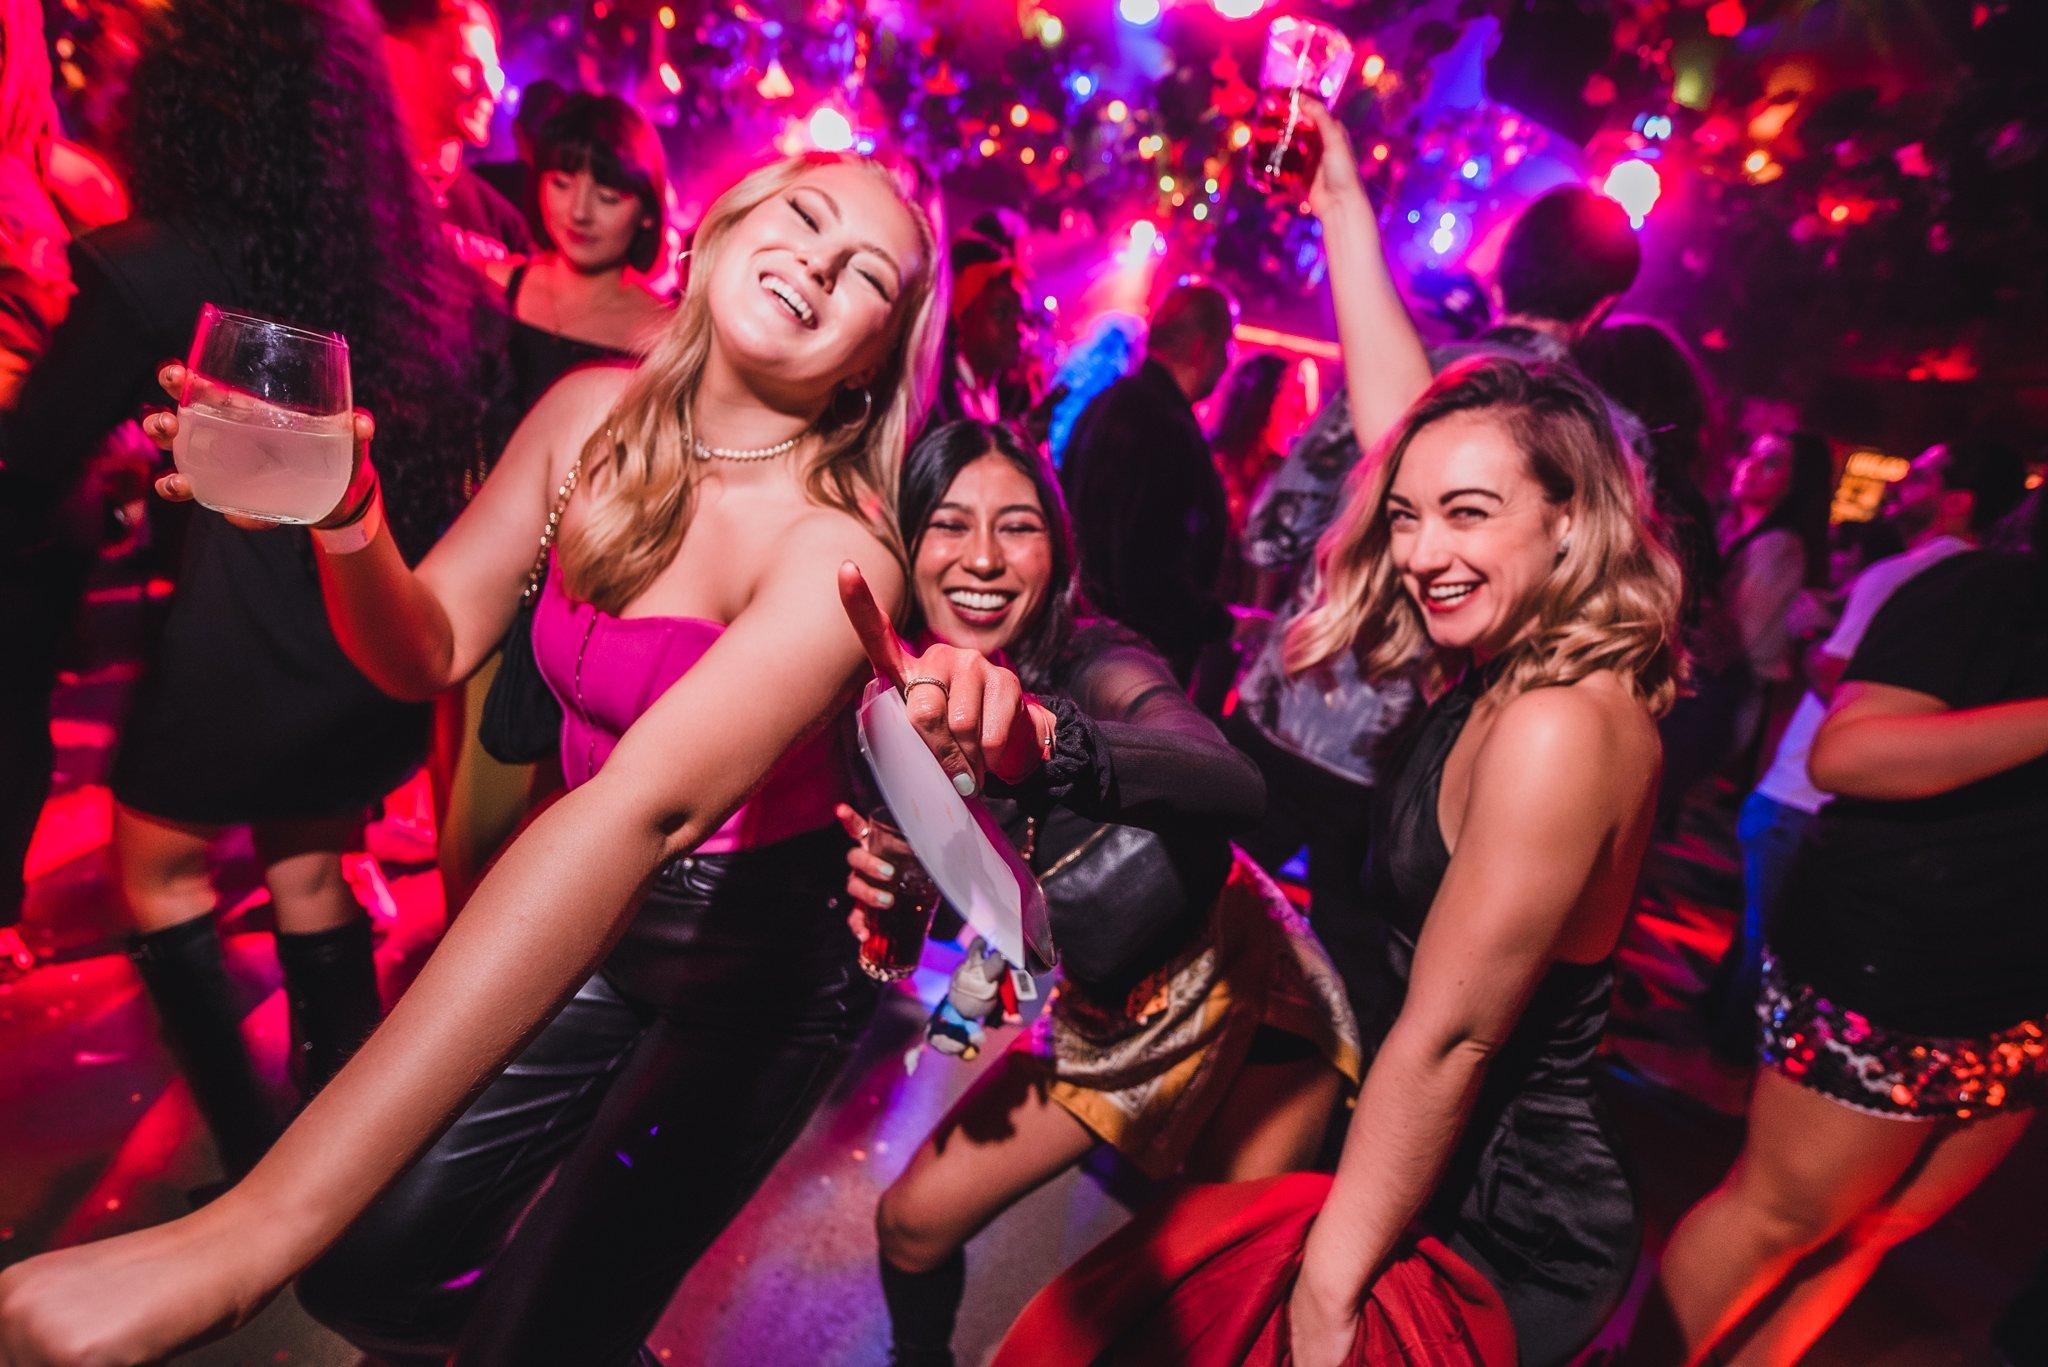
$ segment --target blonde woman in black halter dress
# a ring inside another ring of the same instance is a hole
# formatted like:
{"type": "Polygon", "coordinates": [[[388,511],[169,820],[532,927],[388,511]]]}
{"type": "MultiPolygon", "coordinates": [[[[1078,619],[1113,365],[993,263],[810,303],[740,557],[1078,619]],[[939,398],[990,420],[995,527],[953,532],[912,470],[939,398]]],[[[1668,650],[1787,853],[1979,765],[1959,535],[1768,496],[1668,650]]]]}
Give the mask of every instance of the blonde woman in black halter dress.
{"type": "Polygon", "coordinates": [[[1342,127],[1316,107],[1326,152],[1310,202],[1323,224],[1354,423],[1367,450],[1340,516],[1319,546],[1317,602],[1289,631],[1285,665],[1299,673],[1350,650],[1374,676],[1419,664],[1441,695],[1380,795],[1371,892],[1388,940],[1383,1000],[1357,1003],[1372,1059],[1333,1187],[1308,1237],[1290,1308],[1294,1360],[1305,1367],[1343,1361],[1374,1279],[1414,1225],[1437,1235],[1493,1282],[1508,1306],[1524,1364],[1564,1363],[1593,1337],[1624,1291],[1638,1250],[1634,1202],[1591,1090],[1592,1049],[1605,1025],[1607,982],[1652,826],[1661,755],[1654,719],[1672,703],[1683,661],[1676,640],[1682,574],[1655,531],[1641,477],[1618,443],[1604,400],[1571,371],[1504,360],[1471,361],[1430,382],[1427,361],[1381,256],[1377,226],[1342,127]]]}

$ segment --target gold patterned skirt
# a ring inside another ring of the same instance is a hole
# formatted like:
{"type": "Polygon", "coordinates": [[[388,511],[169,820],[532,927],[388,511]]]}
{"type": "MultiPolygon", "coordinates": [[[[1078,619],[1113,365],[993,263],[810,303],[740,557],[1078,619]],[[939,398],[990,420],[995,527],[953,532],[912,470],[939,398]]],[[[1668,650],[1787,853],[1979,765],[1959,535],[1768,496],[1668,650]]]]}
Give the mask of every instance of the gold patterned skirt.
{"type": "Polygon", "coordinates": [[[1305,921],[1270,878],[1239,850],[1203,934],[1165,965],[1140,981],[1123,1002],[1099,1003],[1065,982],[1012,1049],[1039,1062],[1047,1074],[1049,1095],[1091,1131],[1155,1179],[1173,1176],[1241,1070],[1262,1026],[1298,1037],[1312,1045],[1355,1090],[1363,1074],[1357,1026],[1337,972],[1305,921]]]}

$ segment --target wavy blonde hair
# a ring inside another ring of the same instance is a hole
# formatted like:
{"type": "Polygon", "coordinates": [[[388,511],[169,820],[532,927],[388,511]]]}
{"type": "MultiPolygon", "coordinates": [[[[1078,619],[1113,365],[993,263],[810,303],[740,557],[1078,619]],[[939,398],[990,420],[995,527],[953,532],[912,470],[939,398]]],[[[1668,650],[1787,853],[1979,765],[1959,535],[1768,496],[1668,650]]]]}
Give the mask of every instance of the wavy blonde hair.
{"type": "Polygon", "coordinates": [[[1682,580],[1679,564],[1662,539],[1639,472],[1617,442],[1605,402],[1582,378],[1565,368],[1523,364],[1507,358],[1478,358],[1446,370],[1411,408],[1380,448],[1354,471],[1343,509],[1317,545],[1315,595],[1284,637],[1283,662],[1290,675],[1302,673],[1350,649],[1368,677],[1386,677],[1419,664],[1429,687],[1438,687],[1459,659],[1432,649],[1420,611],[1404,588],[1391,556],[1387,498],[1402,461],[1420,431],[1454,414],[1481,414],[1499,423],[1522,451],[1547,499],[1571,516],[1567,550],[1524,608],[1531,625],[1504,654],[1498,687],[1506,698],[1533,687],[1571,683],[1599,670],[1613,670],[1656,716],[1670,709],[1685,670],[1677,629],[1682,580]]]}
{"type": "Polygon", "coordinates": [[[802,475],[811,499],[857,517],[902,558],[894,514],[900,470],[909,437],[922,422],[934,392],[948,293],[941,206],[934,186],[913,163],[894,163],[856,155],[812,152],[773,162],[744,176],[710,205],[696,230],[688,282],[677,313],[625,389],[604,426],[588,438],[583,453],[584,486],[594,494],[579,521],[561,535],[561,563],[570,596],[606,611],[619,612],[671,563],[690,523],[694,492],[704,461],[697,454],[692,414],[713,338],[708,291],[730,230],[746,215],[821,165],[855,164],[884,179],[917,221],[923,266],[902,288],[891,347],[868,387],[871,401],[854,422],[835,421],[839,395],[819,424],[824,441],[802,475]]]}

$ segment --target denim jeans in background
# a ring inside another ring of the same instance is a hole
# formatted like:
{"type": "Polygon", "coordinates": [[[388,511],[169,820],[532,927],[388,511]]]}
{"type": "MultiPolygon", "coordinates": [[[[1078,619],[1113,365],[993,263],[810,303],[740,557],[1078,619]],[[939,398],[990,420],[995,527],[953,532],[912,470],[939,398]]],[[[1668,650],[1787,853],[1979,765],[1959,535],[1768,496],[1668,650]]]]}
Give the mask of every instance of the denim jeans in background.
{"type": "Polygon", "coordinates": [[[1742,921],[1719,966],[1708,997],[1711,1042],[1724,1057],[1746,1057],[1754,1053],[1757,1030],[1755,1008],[1761,989],[1762,959],[1768,935],[1776,922],[1785,882],[1801,840],[1815,818],[1814,814],[1778,801],[1753,791],[1741,806],[1736,833],[1743,852],[1745,903],[1742,921]]]}

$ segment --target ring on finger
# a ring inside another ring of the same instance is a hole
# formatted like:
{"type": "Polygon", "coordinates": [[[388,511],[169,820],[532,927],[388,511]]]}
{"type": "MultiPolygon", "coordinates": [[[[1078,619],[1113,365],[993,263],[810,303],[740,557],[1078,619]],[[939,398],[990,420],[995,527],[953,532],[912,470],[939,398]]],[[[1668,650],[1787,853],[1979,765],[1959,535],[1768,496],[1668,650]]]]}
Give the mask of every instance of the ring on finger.
{"type": "Polygon", "coordinates": [[[943,695],[950,697],[949,687],[943,680],[929,675],[918,675],[905,679],[903,686],[903,692],[906,697],[913,688],[922,685],[929,685],[939,688],[943,695]]]}

